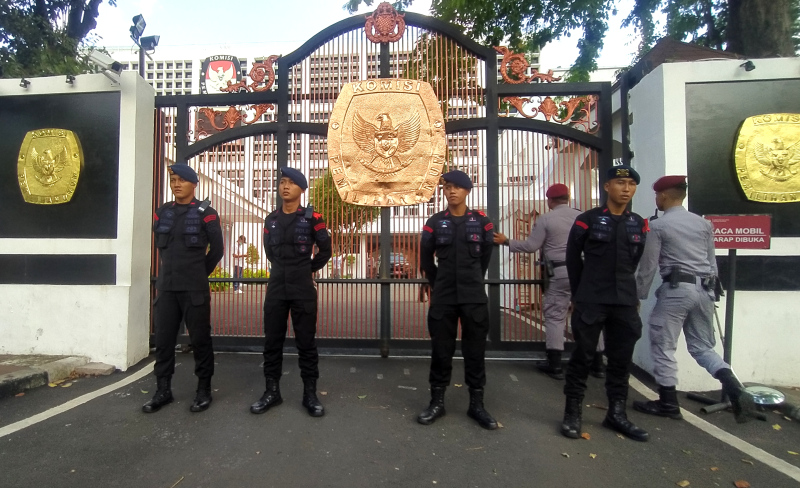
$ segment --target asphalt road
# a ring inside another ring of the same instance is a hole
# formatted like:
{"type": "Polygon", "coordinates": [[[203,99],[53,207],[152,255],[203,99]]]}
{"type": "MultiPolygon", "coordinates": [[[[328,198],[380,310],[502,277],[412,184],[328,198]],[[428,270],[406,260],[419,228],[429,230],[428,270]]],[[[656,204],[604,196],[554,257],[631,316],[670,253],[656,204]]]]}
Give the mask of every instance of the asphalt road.
{"type": "MultiPolygon", "coordinates": [[[[629,410],[631,419],[652,433],[650,442],[641,443],[622,438],[601,426],[606,402],[601,380],[591,379],[584,410],[584,430],[592,438],[571,441],[558,433],[563,405],[562,384],[534,371],[531,361],[491,361],[487,363],[486,407],[503,426],[495,431],[485,431],[465,415],[469,398],[466,386],[447,388],[447,415],[431,426],[420,426],[414,418],[429,400],[427,381],[428,360],[414,358],[322,357],[319,387],[327,413],[323,418],[310,418],[301,406],[302,387],[295,356],[286,356],[282,384],[284,403],[263,415],[251,415],[247,407],[263,393],[259,355],[217,354],[212,407],[199,415],[188,411],[195,388],[192,356],[180,353],[173,388],[177,401],[155,414],[143,414],[139,407],[154,394],[154,378],[149,375],[43,421],[9,434],[2,428],[151,368],[149,358],[127,372],[99,378],[80,378],[70,386],[29,390],[24,396],[0,399],[0,486],[5,487],[365,487],[674,487],[687,480],[690,487],[731,487],[735,481],[745,480],[753,487],[796,487],[798,482],[685,421],[648,417],[629,410]]],[[[768,411],[768,422],[735,423],[729,413],[721,412],[703,418],[798,468],[800,457],[787,452],[800,452],[800,425],[768,411]]],[[[463,368],[457,360],[452,382],[462,384],[463,368]]],[[[699,406],[687,401],[684,405],[696,413],[699,406]]],[[[643,397],[632,390],[629,402],[643,397]]]]}

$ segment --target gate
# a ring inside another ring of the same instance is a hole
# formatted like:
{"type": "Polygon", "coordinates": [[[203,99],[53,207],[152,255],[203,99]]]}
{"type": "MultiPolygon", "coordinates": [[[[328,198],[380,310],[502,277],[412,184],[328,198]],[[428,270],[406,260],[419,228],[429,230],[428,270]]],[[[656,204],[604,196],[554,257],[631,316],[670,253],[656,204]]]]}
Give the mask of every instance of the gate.
{"type": "MultiPolygon", "coordinates": [[[[165,167],[176,161],[187,161],[199,174],[198,198],[209,197],[221,217],[227,254],[211,277],[214,347],[260,350],[263,338],[263,304],[269,268],[261,243],[263,220],[280,202],[276,189],[281,166],[299,168],[310,180],[303,204],[311,203],[329,221],[335,257],[316,277],[319,297],[318,346],[328,350],[376,352],[387,356],[390,350],[428,351],[426,281],[418,274],[419,234],[426,218],[447,207],[440,188],[428,203],[390,208],[357,207],[340,202],[327,167],[327,122],[341,87],[350,81],[380,78],[412,78],[431,83],[446,121],[447,145],[446,168],[465,171],[475,184],[467,203],[470,208],[486,211],[498,229],[513,239],[525,239],[538,215],[546,211],[545,189],[555,182],[571,186],[574,206],[584,210],[599,204],[598,172],[612,166],[610,83],[561,83],[551,74],[531,69],[525,57],[502,48],[486,48],[465,37],[457,27],[420,14],[380,11],[372,16],[355,16],[329,26],[286,57],[270,56],[254,64],[247,80],[228,85],[229,93],[156,97],[156,142],[153,208],[171,199],[165,167]],[[245,266],[242,293],[232,293],[233,254],[240,236],[244,236],[245,266]]],[[[519,355],[544,349],[544,331],[540,307],[543,278],[534,256],[509,254],[501,245],[491,260],[487,282],[492,327],[487,347],[490,353],[519,355]]],[[[157,273],[154,248],[153,276],[157,273]]]]}

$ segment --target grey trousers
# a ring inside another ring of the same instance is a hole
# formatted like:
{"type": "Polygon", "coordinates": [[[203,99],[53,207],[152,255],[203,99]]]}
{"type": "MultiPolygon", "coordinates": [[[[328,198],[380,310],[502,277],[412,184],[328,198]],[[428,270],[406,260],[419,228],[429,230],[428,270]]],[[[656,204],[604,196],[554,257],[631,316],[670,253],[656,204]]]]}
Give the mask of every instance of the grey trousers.
{"type": "Polygon", "coordinates": [[[656,291],[657,303],[649,319],[651,352],[654,363],[654,378],[659,385],[668,387],[677,386],[677,365],[674,356],[681,331],[685,333],[688,351],[698,364],[713,375],[720,369],[730,368],[713,348],[716,344],[713,326],[714,301],[711,295],[699,284],[679,283],[677,288],[670,288],[669,283],[664,283],[656,291]]]}
{"type": "MultiPolygon", "coordinates": [[[[568,277],[565,275],[551,278],[548,289],[544,292],[542,309],[545,327],[546,343],[546,350],[552,350],[563,351],[565,339],[564,333],[566,325],[566,320],[570,305],[571,297],[571,292],[568,277]]],[[[600,334],[596,351],[600,352],[604,351],[604,342],[602,333],[600,334]]]]}

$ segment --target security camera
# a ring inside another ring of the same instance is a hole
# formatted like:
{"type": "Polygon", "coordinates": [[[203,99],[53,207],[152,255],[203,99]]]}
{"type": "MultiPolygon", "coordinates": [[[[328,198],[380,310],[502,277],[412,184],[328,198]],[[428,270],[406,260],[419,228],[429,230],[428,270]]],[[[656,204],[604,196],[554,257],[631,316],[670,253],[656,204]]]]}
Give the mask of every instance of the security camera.
{"type": "Polygon", "coordinates": [[[91,62],[99,67],[104,70],[108,70],[113,72],[118,75],[122,70],[122,65],[106,54],[94,49],[89,52],[88,57],[91,62]]]}

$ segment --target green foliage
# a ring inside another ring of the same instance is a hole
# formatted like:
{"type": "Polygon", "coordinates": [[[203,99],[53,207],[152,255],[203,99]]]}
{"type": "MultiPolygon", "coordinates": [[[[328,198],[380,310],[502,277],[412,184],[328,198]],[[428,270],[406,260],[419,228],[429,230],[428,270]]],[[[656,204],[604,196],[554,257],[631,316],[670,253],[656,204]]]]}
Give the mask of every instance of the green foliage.
{"type": "Polygon", "coordinates": [[[379,217],[381,209],[377,207],[360,206],[344,202],[341,198],[336,187],[330,170],[326,170],[323,176],[312,181],[309,196],[309,203],[313,205],[316,210],[322,213],[332,234],[333,255],[342,254],[342,250],[353,249],[355,243],[359,238],[356,231],[379,217]]]}
{"type": "MultiPolygon", "coordinates": [[[[98,10],[102,0],[0,0],[0,77],[9,78],[90,73],[94,68],[79,53],[89,49],[96,43],[97,37],[90,34],[97,24],[98,10]]],[[[116,0],[107,0],[110,5],[116,5],[116,0]]]]}
{"type": "MultiPolygon", "coordinates": [[[[643,56],[659,38],[669,35],[679,40],[692,42],[716,49],[727,49],[751,57],[780,55],[791,56],[800,46],[800,0],[635,0],[632,10],[623,22],[623,27],[634,26],[640,39],[638,57],[643,56]],[[653,16],[665,16],[665,25],[658,25],[653,16]]],[[[596,60],[602,48],[608,25],[609,14],[616,14],[623,0],[432,0],[431,10],[436,17],[463,26],[469,36],[488,46],[507,45],[514,52],[531,52],[558,38],[569,37],[575,29],[581,33],[577,43],[579,53],[565,81],[585,81],[589,79],[589,73],[597,68],[596,60]]],[[[353,12],[363,3],[371,7],[373,0],[349,0],[344,7],[353,12]]],[[[407,7],[413,0],[395,1],[395,8],[407,7]]]]}
{"type": "Polygon", "coordinates": [[[263,269],[252,270],[250,269],[244,269],[242,273],[242,278],[269,278],[269,273],[267,270],[263,269]]]}
{"type": "MultiPolygon", "coordinates": [[[[231,282],[210,282],[209,287],[211,292],[217,292],[224,291],[230,288],[232,284],[231,282]]],[[[230,274],[219,266],[217,266],[208,278],[231,278],[230,274]]]]}
{"type": "Polygon", "coordinates": [[[248,245],[245,260],[248,266],[255,266],[259,262],[260,258],[260,254],[259,249],[252,243],[248,245]]]}

